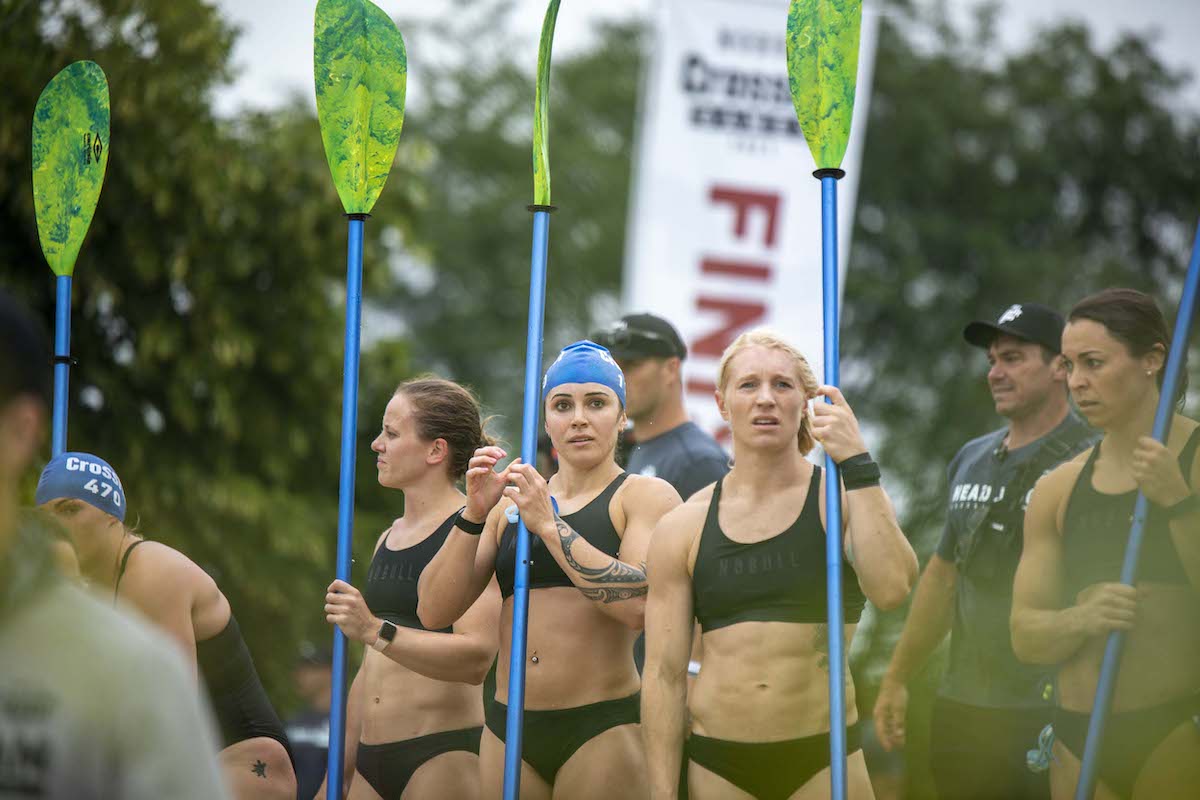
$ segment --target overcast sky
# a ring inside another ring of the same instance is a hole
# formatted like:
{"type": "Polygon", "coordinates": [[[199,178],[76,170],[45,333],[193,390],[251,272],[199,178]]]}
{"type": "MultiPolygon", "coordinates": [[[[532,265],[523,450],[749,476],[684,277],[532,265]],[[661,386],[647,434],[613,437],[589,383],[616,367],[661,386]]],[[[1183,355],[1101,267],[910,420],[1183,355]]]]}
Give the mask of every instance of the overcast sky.
{"type": "MultiPolygon", "coordinates": [[[[218,108],[226,113],[241,106],[270,107],[280,105],[292,92],[312,93],[312,24],[316,0],[214,0],[224,15],[244,31],[233,55],[238,74],[235,84],[217,95],[218,108]]],[[[1161,56],[1170,66],[1186,68],[1200,76],[1200,0],[1004,0],[1000,30],[1003,41],[1009,47],[1022,45],[1037,27],[1068,18],[1088,21],[1102,47],[1124,30],[1153,31],[1159,35],[1161,56]]],[[[593,21],[598,18],[650,14],[657,0],[564,0],[556,28],[555,53],[576,49],[588,42],[593,21]]],[[[545,0],[517,0],[517,17],[531,72],[536,61],[537,38],[546,5],[545,0]]],[[[376,4],[394,16],[431,17],[450,10],[451,0],[375,0],[376,4]]],[[[1194,110],[1200,111],[1200,87],[1193,83],[1185,99],[1194,110]]],[[[945,0],[951,8],[964,11],[978,4],[972,0],[945,0]]]]}

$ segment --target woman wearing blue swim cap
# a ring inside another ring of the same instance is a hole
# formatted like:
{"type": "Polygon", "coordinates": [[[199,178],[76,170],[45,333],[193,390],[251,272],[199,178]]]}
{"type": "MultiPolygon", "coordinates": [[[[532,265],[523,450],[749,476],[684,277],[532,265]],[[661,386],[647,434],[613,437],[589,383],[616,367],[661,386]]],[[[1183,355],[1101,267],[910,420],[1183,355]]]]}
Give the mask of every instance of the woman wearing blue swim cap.
{"type": "Polygon", "coordinates": [[[660,479],[624,473],[614,459],[617,438],[625,423],[623,376],[606,349],[585,340],[565,348],[547,372],[543,385],[545,429],[559,455],[559,470],[547,483],[533,467],[516,459],[497,471],[506,453],[496,446],[477,449],[467,474],[467,504],[443,548],[421,577],[419,613],[423,624],[432,627],[449,624],[471,605],[495,575],[504,594],[498,666],[494,692],[485,688],[485,730],[480,752],[484,797],[499,797],[502,784],[516,529],[508,510],[519,512],[531,534],[530,592],[521,797],[548,800],[553,796],[583,800],[646,796],[648,787],[646,763],[639,734],[639,678],[632,659],[632,645],[643,625],[647,587],[644,564],[651,534],[660,517],[681,502],[673,487],[660,479]]]}
{"type": "Polygon", "coordinates": [[[231,607],[213,578],[184,554],[164,544],[145,539],[124,525],[128,498],[116,470],[104,460],[88,453],[68,452],[54,458],[43,470],[36,493],[36,503],[55,516],[66,530],[78,555],[82,577],[90,584],[133,606],[178,643],[205,684],[221,733],[220,761],[225,780],[235,799],[294,800],[296,783],[285,731],[263,688],[231,607]]]}

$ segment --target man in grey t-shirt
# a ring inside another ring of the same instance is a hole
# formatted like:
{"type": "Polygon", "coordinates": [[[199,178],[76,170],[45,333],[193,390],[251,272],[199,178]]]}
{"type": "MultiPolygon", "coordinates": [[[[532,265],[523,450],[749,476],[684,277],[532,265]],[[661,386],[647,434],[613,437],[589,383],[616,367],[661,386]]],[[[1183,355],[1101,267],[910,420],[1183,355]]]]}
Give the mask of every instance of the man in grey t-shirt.
{"type": "Polygon", "coordinates": [[[174,645],[144,624],[119,613],[58,576],[44,525],[51,524],[34,514],[20,515],[17,508],[18,482],[43,443],[50,357],[40,328],[9,298],[0,292],[0,486],[0,800],[220,800],[227,797],[217,766],[215,733],[199,694],[199,687],[174,645]]]}
{"type": "Polygon", "coordinates": [[[1046,671],[1018,662],[1012,650],[1009,626],[1015,570],[1021,554],[1024,510],[1035,482],[1042,474],[1090,446],[1097,436],[1070,408],[1060,345],[1063,317],[1045,306],[1029,303],[1009,306],[995,322],[973,322],[963,331],[967,342],[988,352],[988,382],[996,411],[1009,422],[1007,427],[968,442],[952,460],[948,470],[948,505],[944,535],[920,579],[906,624],[880,688],[874,716],[880,741],[890,750],[905,743],[906,684],[952,628],[950,663],[933,712],[931,736],[932,771],[938,794],[947,800],[1016,800],[1049,798],[1048,776],[1028,771],[1025,754],[1036,746],[1039,732],[1049,721],[1046,671]]]}
{"type": "Polygon", "coordinates": [[[681,368],[687,349],[675,328],[663,318],[650,314],[628,314],[607,328],[593,334],[592,340],[608,348],[625,375],[627,398],[626,414],[633,424],[634,447],[625,466],[628,472],[659,477],[671,484],[685,501],[694,493],[722,477],[729,470],[729,458],[715,440],[689,419],[684,402],[681,368]]]}

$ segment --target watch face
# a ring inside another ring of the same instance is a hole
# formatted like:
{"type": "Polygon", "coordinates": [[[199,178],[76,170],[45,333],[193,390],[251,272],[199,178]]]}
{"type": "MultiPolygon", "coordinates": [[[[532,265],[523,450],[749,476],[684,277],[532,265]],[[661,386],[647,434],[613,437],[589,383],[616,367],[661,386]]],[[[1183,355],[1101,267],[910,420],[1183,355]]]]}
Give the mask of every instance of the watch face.
{"type": "Polygon", "coordinates": [[[378,634],[380,638],[390,642],[393,640],[396,632],[396,626],[389,621],[384,621],[378,634]]]}

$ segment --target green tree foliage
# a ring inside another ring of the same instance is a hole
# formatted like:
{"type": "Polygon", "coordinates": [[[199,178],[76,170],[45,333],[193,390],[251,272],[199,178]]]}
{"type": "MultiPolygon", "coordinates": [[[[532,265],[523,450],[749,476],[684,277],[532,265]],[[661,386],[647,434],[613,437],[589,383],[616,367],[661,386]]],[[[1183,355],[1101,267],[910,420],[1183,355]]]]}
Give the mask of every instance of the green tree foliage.
{"type": "MultiPolygon", "coordinates": [[[[93,0],[89,2],[11,2],[0,3],[0,78],[6,90],[0,121],[0,269],[4,284],[53,319],[53,278],[39,251],[30,186],[30,128],[35,101],[44,83],[70,61],[91,57],[106,69],[112,92],[112,138],[106,184],[75,275],[72,349],[80,364],[73,369],[68,447],[105,454],[118,467],[130,494],[131,520],[146,535],[177,547],[214,574],[235,609],[268,686],[281,696],[298,639],[329,640],[322,612],[324,588],[332,578],[336,520],[341,393],[345,227],[313,114],[306,105],[222,122],[211,111],[211,91],[227,78],[233,32],[209,4],[195,0],[93,0]]],[[[373,454],[367,449],[390,390],[408,371],[402,342],[376,347],[364,362],[360,419],[357,548],[360,564],[398,505],[374,486],[373,454]]],[[[366,277],[368,294],[386,291],[392,281],[380,235],[411,218],[412,182],[401,167],[393,175],[376,212],[388,225],[368,224],[366,277]]]]}
{"type": "MultiPolygon", "coordinates": [[[[407,129],[431,148],[420,165],[421,198],[413,223],[421,238],[415,252],[432,270],[432,281],[402,281],[391,304],[404,310],[414,361],[470,381],[502,418],[499,422],[514,453],[519,442],[533,216],[525,208],[533,202],[532,133],[536,39],[517,47],[509,2],[456,3],[455,13],[425,30],[408,25],[413,80],[420,85],[421,102],[412,110],[407,129]]],[[[643,28],[636,22],[608,23],[594,30],[595,44],[581,52],[555,51],[551,76],[549,148],[556,211],[551,221],[546,312],[546,354],[589,331],[594,303],[606,297],[614,303],[620,280],[643,28]]]]}

